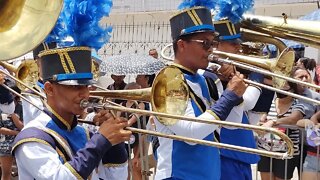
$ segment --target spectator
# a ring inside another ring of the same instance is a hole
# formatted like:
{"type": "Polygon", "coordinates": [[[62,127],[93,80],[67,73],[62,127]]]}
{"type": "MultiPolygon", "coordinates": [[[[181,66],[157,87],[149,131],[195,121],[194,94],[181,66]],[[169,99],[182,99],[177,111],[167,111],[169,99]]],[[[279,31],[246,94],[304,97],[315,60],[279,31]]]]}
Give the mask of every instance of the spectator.
{"type": "MultiPolygon", "coordinates": [[[[139,137],[137,133],[133,133],[130,138],[129,142],[125,142],[126,149],[128,153],[128,158],[132,157],[131,156],[131,153],[133,153],[133,158],[131,159],[131,163],[128,168],[130,173],[130,169],[132,170],[132,177],[134,180],[138,180],[142,179],[141,169],[140,160],[139,141],[140,141],[139,137]]],[[[138,116],[128,112],[118,112],[118,116],[133,120],[135,123],[131,126],[135,128],[140,128],[142,127],[139,127],[139,123],[137,121],[139,117],[138,116]]],[[[128,108],[132,108],[145,109],[145,107],[144,103],[136,103],[132,100],[128,100],[121,103],[121,105],[126,107],[128,108]]],[[[126,85],[125,90],[136,89],[141,89],[140,85],[134,82],[126,85]]],[[[128,180],[130,180],[130,174],[128,176],[128,180]]],[[[140,120],[140,124],[143,124],[140,120]]]]}
{"type": "MultiPolygon", "coordinates": [[[[116,75],[112,74],[111,77],[114,81],[114,83],[110,84],[107,88],[107,89],[112,90],[123,90],[127,84],[124,82],[124,78],[127,76],[123,75],[116,75]]],[[[123,102],[123,100],[117,99],[115,99],[114,102],[119,104],[123,102]]]]}
{"type": "MultiPolygon", "coordinates": [[[[9,180],[11,179],[12,167],[14,159],[12,155],[11,154],[12,144],[14,140],[15,137],[23,127],[23,124],[21,119],[22,115],[22,105],[19,97],[15,95],[14,99],[15,107],[14,113],[10,114],[5,113],[3,112],[1,113],[0,130],[0,136],[1,134],[0,143],[0,155],[1,169],[2,173],[1,180],[9,180]]],[[[20,94],[20,90],[16,87],[12,88],[20,94]]]]}
{"type": "MultiPolygon", "coordinates": [[[[314,106],[301,100],[292,98],[292,97],[277,93],[277,97],[274,101],[272,105],[268,114],[267,122],[262,126],[271,127],[284,124],[291,125],[295,125],[297,121],[303,118],[310,118],[314,112],[314,106]]],[[[270,175],[272,176],[272,179],[291,179],[296,166],[299,170],[301,167],[299,162],[301,158],[300,139],[299,137],[300,133],[298,129],[290,129],[283,129],[284,131],[288,131],[287,133],[290,138],[294,143],[294,158],[287,160],[287,165],[285,160],[272,159],[272,163],[269,158],[265,157],[261,157],[261,160],[258,164],[258,169],[261,173],[261,180],[267,180],[271,178],[270,175]],[[273,170],[270,170],[270,162],[272,165],[273,170]]],[[[308,89],[302,85],[289,82],[287,87],[283,90],[294,92],[296,94],[302,95],[308,97],[313,96],[313,93],[308,89]]],[[[308,74],[307,70],[299,67],[294,67],[291,74],[291,77],[301,81],[308,82],[308,74]]],[[[258,143],[258,147],[268,150],[283,151],[284,149],[280,146],[273,146],[268,149],[267,145],[263,143],[263,138],[258,143]]],[[[274,140],[273,144],[277,144],[276,140],[274,140]]]]}
{"type": "Polygon", "coordinates": [[[158,59],[158,54],[157,50],[153,48],[154,49],[150,49],[149,51],[149,55],[155,58],[156,59],[158,59]]]}
{"type": "Polygon", "coordinates": [[[310,75],[310,79],[314,79],[315,78],[315,74],[316,62],[315,60],[310,58],[304,57],[301,58],[300,57],[296,63],[296,67],[297,66],[301,68],[307,69],[310,75]]]}
{"type": "MultiPolygon", "coordinates": [[[[313,179],[317,179],[317,177],[320,177],[320,173],[319,175],[320,169],[320,164],[319,157],[317,157],[317,148],[319,148],[319,146],[313,146],[309,145],[311,146],[307,146],[307,155],[305,160],[303,164],[303,168],[302,179],[305,180],[313,179]]],[[[319,111],[313,115],[310,119],[308,123],[308,124],[311,123],[319,128],[320,116],[320,111],[319,111]]]]}

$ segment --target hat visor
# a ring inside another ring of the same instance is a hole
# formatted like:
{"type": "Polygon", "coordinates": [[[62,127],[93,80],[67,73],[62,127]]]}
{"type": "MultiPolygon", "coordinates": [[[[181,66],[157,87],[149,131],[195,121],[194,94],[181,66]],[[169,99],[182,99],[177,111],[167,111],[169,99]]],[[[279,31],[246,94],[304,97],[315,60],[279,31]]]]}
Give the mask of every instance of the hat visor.
{"type": "Polygon", "coordinates": [[[197,33],[212,32],[215,37],[219,36],[219,33],[218,32],[213,30],[203,29],[204,30],[200,30],[189,32],[191,33],[186,33],[180,36],[182,36],[189,35],[197,33]]]}
{"type": "Polygon", "coordinates": [[[240,44],[244,42],[239,38],[235,38],[237,39],[222,40],[221,41],[227,42],[240,44]]]}
{"type": "Polygon", "coordinates": [[[59,81],[56,83],[63,85],[91,85],[96,83],[96,81],[91,79],[82,79],[80,80],[71,80],[59,81]]]}

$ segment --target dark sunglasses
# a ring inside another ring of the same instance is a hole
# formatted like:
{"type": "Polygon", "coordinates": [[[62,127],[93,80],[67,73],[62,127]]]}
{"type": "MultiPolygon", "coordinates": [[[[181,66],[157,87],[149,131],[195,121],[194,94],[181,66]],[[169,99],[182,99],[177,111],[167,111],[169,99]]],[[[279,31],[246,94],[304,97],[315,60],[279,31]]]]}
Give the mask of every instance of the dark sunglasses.
{"type": "Polygon", "coordinates": [[[200,40],[192,39],[189,41],[193,42],[197,42],[202,44],[204,50],[207,50],[211,48],[217,48],[219,43],[218,41],[214,40],[211,41],[207,40],[200,40]]]}

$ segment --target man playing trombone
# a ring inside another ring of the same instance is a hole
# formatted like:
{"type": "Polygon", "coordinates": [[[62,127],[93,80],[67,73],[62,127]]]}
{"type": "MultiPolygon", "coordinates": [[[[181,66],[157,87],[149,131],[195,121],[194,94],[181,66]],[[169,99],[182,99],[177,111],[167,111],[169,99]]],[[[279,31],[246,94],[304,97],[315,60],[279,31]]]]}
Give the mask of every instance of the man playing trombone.
{"type": "MultiPolygon", "coordinates": [[[[217,93],[215,88],[209,88],[204,77],[196,72],[199,69],[205,69],[208,65],[208,57],[212,52],[212,48],[216,47],[218,43],[216,39],[217,34],[212,23],[210,11],[203,7],[194,7],[183,11],[177,14],[170,19],[171,29],[173,41],[173,47],[175,55],[174,65],[183,73],[185,82],[187,83],[190,93],[188,105],[184,115],[215,120],[225,120],[233,107],[239,105],[242,101],[242,96],[247,87],[243,81],[243,75],[238,73],[233,73],[226,90],[222,94],[220,98],[215,102],[210,94],[217,93]]],[[[156,179],[210,179],[208,180],[220,179],[220,158],[219,151],[216,147],[212,147],[172,140],[159,137],[160,145],[158,149],[158,159],[156,179]]],[[[194,138],[213,141],[214,137],[213,132],[219,127],[216,125],[210,125],[201,123],[179,120],[175,124],[166,126],[155,120],[156,127],[157,131],[194,138]]],[[[241,121],[241,119],[236,119],[232,121],[241,121]]]]}
{"type": "Polygon", "coordinates": [[[111,168],[107,171],[103,171],[106,167],[101,164],[105,162],[110,162],[114,164],[124,164],[124,169],[126,169],[127,155],[124,148],[116,145],[130,138],[131,132],[122,129],[131,125],[128,122],[114,116],[108,112],[101,116],[99,121],[102,122],[98,133],[94,134],[90,133],[78,124],[76,115],[82,114],[83,109],[80,105],[81,101],[89,99],[89,91],[87,86],[92,84],[93,76],[91,70],[91,48],[87,47],[70,47],[68,48],[54,49],[42,51],[39,55],[41,59],[42,77],[44,81],[44,88],[47,98],[44,111],[34,120],[27,124],[24,129],[20,132],[15,140],[15,144],[12,151],[16,158],[19,171],[19,176],[23,179],[87,179],[90,175],[95,179],[126,179],[127,175],[125,173],[119,174],[114,174],[115,167],[111,168]],[[70,71],[71,66],[75,73],[66,73],[70,71]],[[70,66],[62,66],[66,63],[70,66]]]}
{"type": "MultiPolygon", "coordinates": [[[[237,178],[238,179],[252,179],[251,164],[256,164],[260,159],[258,155],[252,154],[231,150],[225,149],[221,149],[221,180],[225,180],[237,178]]],[[[240,24],[235,24],[227,19],[223,19],[218,21],[214,21],[214,25],[219,34],[219,39],[220,41],[217,50],[229,53],[238,54],[241,47],[241,43],[240,24]]],[[[261,89],[255,86],[249,85],[243,95],[243,103],[232,110],[227,119],[242,119],[241,123],[246,124],[251,124],[255,125],[259,122],[259,118],[249,118],[249,110],[252,110],[257,102],[259,97],[261,93],[261,89]]],[[[222,143],[230,144],[239,146],[252,148],[256,148],[256,144],[252,130],[236,129],[229,127],[222,127],[220,131],[220,139],[222,143]]],[[[264,75],[252,72],[249,75],[249,79],[260,83],[264,80],[264,75]]],[[[234,69],[234,67],[226,64],[222,64],[222,71],[225,69],[234,69]]],[[[228,82],[228,77],[224,77],[223,80],[225,83],[228,82]]],[[[222,73],[223,76],[226,73],[222,73]]]]}

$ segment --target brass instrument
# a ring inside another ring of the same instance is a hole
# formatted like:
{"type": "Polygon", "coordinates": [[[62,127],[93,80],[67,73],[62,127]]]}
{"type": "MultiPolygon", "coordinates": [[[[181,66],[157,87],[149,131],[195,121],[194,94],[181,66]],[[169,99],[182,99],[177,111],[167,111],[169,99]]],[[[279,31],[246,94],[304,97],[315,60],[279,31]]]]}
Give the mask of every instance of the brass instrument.
{"type": "MultiPolygon", "coordinates": [[[[289,70],[291,71],[293,64],[291,66],[293,55],[294,57],[294,52],[287,49],[281,53],[279,57],[273,60],[277,60],[277,62],[273,62],[272,59],[270,60],[247,56],[229,53],[227,53],[220,51],[214,50],[212,54],[208,56],[208,61],[224,61],[230,64],[241,67],[241,68],[250,70],[254,72],[262,73],[262,74],[275,77],[273,82],[279,84],[275,87],[280,87],[283,82],[278,79],[283,79],[291,82],[301,84],[305,86],[312,87],[320,90],[320,86],[313,84],[297,80],[293,78],[281,75],[282,74],[287,74],[289,70]],[[250,66],[247,64],[251,64],[263,68],[261,69],[250,66]],[[215,56],[220,56],[228,59],[220,59],[215,56]],[[269,72],[262,69],[269,69],[274,72],[269,72]],[[232,60],[239,61],[243,63],[236,62],[232,60]],[[228,60],[230,58],[232,61],[228,60]]],[[[258,86],[262,86],[267,89],[284,94],[297,98],[312,102],[313,103],[320,104],[320,101],[309,98],[303,97],[305,96],[298,95],[267,86],[263,86],[262,84],[258,84],[258,86]]],[[[173,45],[168,43],[161,51],[161,57],[172,62],[174,58],[170,58],[170,55],[167,55],[168,49],[173,45]]]]}
{"type": "MultiPolygon", "coordinates": [[[[288,77],[290,74],[294,64],[294,55],[295,57],[294,51],[287,48],[283,51],[281,53],[277,58],[269,59],[264,59],[253,57],[242,55],[241,55],[214,50],[212,54],[217,55],[221,58],[225,59],[229,58],[235,61],[244,63],[256,66],[270,71],[276,74],[286,77],[288,77]]],[[[273,80],[273,84],[276,88],[280,89],[285,85],[286,81],[282,78],[278,78],[274,76],[272,76],[273,80]]]]}
{"type": "Polygon", "coordinates": [[[0,3],[0,40],[0,55],[1,53],[0,61],[9,60],[20,56],[30,51],[43,41],[53,28],[59,16],[61,10],[63,6],[63,0],[2,0],[0,3]]]}
{"type": "Polygon", "coordinates": [[[241,23],[242,28],[251,30],[271,35],[272,36],[295,41],[317,48],[320,48],[320,22],[316,21],[309,21],[292,19],[273,17],[261,16],[245,14],[241,23]]]}
{"type": "Polygon", "coordinates": [[[93,79],[96,81],[98,81],[98,80],[100,76],[99,64],[93,57],[92,60],[92,69],[91,67],[93,75],[93,79]]]}
{"type": "Polygon", "coordinates": [[[202,123],[228,126],[263,132],[270,132],[275,134],[282,138],[287,144],[288,148],[288,152],[275,154],[275,152],[271,152],[249,148],[214,142],[195,139],[174,135],[163,134],[161,133],[133,128],[125,128],[133,132],[152,135],[184,141],[200,144],[222,148],[257,154],[269,157],[280,158],[288,158],[292,156],[293,150],[292,141],[283,133],[273,128],[266,128],[258,126],[215,120],[210,120],[191,117],[183,116],[185,112],[189,98],[189,91],[186,84],[183,79],[183,74],[176,66],[168,66],[160,71],[155,80],[151,88],[136,90],[127,90],[123,91],[119,90],[111,91],[91,91],[90,95],[102,97],[113,98],[136,100],[146,101],[150,101],[154,111],[150,112],[150,111],[134,109],[112,104],[113,105],[103,104],[92,104],[87,101],[81,101],[81,107],[86,108],[92,106],[109,110],[122,111],[145,115],[154,115],[163,124],[169,126],[174,125],[179,120],[183,120],[202,123]]]}
{"type": "MultiPolygon", "coordinates": [[[[149,88],[137,90],[123,90],[101,91],[91,91],[90,95],[94,96],[118,98],[119,99],[125,99],[138,100],[150,102],[153,110],[157,112],[167,113],[174,115],[183,115],[187,107],[187,103],[189,98],[189,90],[187,85],[184,81],[183,75],[179,69],[174,66],[168,66],[160,71],[156,77],[152,85],[152,88],[149,88]]],[[[170,125],[175,124],[178,120],[164,117],[159,119],[160,122],[165,125],[170,125]]]]}
{"type": "MultiPolygon", "coordinates": [[[[15,67],[15,66],[3,61],[0,61],[0,65],[2,66],[10,72],[14,73],[15,74],[15,78],[18,79],[26,84],[27,86],[32,87],[35,85],[39,78],[38,66],[37,65],[33,59],[28,59],[26,60],[22,60],[20,65],[17,67],[15,67]]],[[[23,91],[29,89],[22,84],[18,82],[16,84],[19,89],[23,91]]]]}
{"type": "Polygon", "coordinates": [[[275,38],[270,35],[261,33],[254,31],[246,29],[241,29],[241,38],[245,41],[255,42],[259,42],[271,44],[275,45],[279,50],[279,52],[282,52],[287,48],[285,44],[280,40],[275,38]]]}

